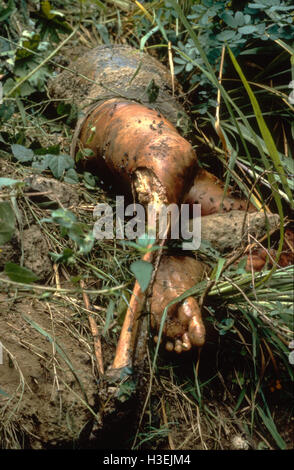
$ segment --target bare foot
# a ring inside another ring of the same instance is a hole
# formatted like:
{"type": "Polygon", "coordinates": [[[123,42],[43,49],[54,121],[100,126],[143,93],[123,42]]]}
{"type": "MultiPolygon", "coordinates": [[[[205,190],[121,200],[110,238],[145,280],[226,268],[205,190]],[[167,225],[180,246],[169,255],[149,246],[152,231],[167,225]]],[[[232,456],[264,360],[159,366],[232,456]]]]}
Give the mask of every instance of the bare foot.
{"type": "MultiPolygon", "coordinates": [[[[194,286],[202,280],[207,266],[191,257],[185,256],[163,256],[160,263],[155,279],[150,302],[151,320],[151,327],[158,332],[160,327],[163,313],[166,306],[173,300],[190,288],[194,286]]],[[[188,297],[182,302],[174,304],[168,309],[162,335],[166,350],[180,352],[189,350],[193,347],[202,347],[205,341],[205,329],[198,304],[194,297],[188,297]]],[[[158,334],[154,338],[156,343],[158,340],[158,334]]]]}

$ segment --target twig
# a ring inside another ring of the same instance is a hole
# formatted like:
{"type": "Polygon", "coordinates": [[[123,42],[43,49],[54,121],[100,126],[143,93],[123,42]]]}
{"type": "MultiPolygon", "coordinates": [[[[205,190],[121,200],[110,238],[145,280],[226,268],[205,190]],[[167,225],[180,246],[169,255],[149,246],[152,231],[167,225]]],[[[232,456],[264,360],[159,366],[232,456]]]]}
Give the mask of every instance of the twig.
{"type": "Polygon", "coordinates": [[[60,278],[58,270],[58,265],[59,264],[55,263],[53,265],[54,275],[55,273],[56,287],[57,291],[59,291],[61,287],[60,280],[60,278]]]}
{"type": "Polygon", "coordinates": [[[17,282],[7,279],[0,277],[0,282],[10,285],[15,286],[20,289],[22,286],[26,290],[39,290],[47,292],[58,292],[59,294],[64,293],[75,294],[84,292],[88,294],[104,294],[123,289],[128,285],[124,284],[106,289],[94,290],[88,290],[74,289],[62,288],[58,289],[54,287],[44,286],[39,285],[35,284],[28,284],[17,282]]]}
{"type": "MultiPolygon", "coordinates": [[[[215,118],[216,118],[215,123],[215,129],[221,141],[225,154],[227,160],[229,159],[230,153],[226,143],[225,137],[220,123],[220,108],[221,96],[221,92],[220,88],[218,88],[217,95],[217,102],[215,118]]],[[[218,80],[221,85],[222,80],[223,66],[224,64],[225,46],[223,46],[222,50],[220,67],[218,80]]]]}
{"type": "Polygon", "coordinates": [[[172,96],[174,96],[175,88],[174,71],[174,67],[172,53],[171,47],[171,43],[169,40],[168,45],[168,55],[170,70],[171,74],[172,88],[172,96]]]}
{"type": "MultiPolygon", "coordinates": [[[[168,430],[168,422],[165,408],[164,403],[163,397],[160,398],[162,412],[163,420],[164,424],[168,430]]],[[[168,431],[168,438],[169,446],[171,450],[175,450],[176,449],[171,436],[170,431],[168,431]]]]}
{"type": "MultiPolygon", "coordinates": [[[[102,376],[104,375],[104,367],[103,362],[102,349],[99,332],[96,322],[94,318],[91,314],[91,313],[88,315],[88,319],[91,331],[93,338],[95,355],[97,363],[97,367],[99,375],[102,376]]],[[[85,305],[86,309],[91,312],[91,308],[90,302],[87,294],[84,290],[83,293],[83,298],[85,305]]],[[[85,285],[83,280],[81,280],[80,283],[82,289],[84,289],[85,285]]]]}
{"type": "MultiPolygon", "coordinates": [[[[56,367],[56,363],[58,362],[56,355],[56,338],[55,334],[54,321],[50,305],[47,301],[46,304],[50,314],[51,323],[52,327],[52,336],[53,340],[51,344],[52,344],[52,354],[53,358],[52,363],[54,375],[54,379],[53,386],[55,381],[58,393],[58,394],[60,409],[61,411],[62,407],[62,403],[61,398],[59,381],[56,367]]],[[[53,397],[53,389],[52,387],[51,398],[52,399],[53,397]]]]}

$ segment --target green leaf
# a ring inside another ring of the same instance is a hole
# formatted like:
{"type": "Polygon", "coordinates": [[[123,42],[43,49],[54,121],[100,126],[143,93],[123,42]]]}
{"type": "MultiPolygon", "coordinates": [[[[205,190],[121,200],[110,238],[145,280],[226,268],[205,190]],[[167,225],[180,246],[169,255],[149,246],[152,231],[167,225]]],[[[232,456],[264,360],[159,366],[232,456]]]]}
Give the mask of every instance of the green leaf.
{"type": "Polygon", "coordinates": [[[99,8],[105,12],[107,12],[107,8],[109,8],[105,5],[104,5],[102,1],[98,0],[93,0],[94,2],[98,7],[99,8]]]}
{"type": "Polygon", "coordinates": [[[234,30],[226,30],[216,35],[216,39],[220,41],[227,41],[232,39],[235,35],[236,34],[234,30]]]}
{"type": "Polygon", "coordinates": [[[14,185],[18,183],[23,183],[19,180],[17,180],[9,178],[1,178],[0,176],[0,188],[7,186],[11,186],[14,185]]]}
{"type": "Polygon", "coordinates": [[[252,25],[246,25],[244,26],[243,26],[239,28],[238,27],[238,32],[241,34],[250,34],[256,31],[257,30],[256,26],[252,25]]]}
{"type": "Polygon", "coordinates": [[[6,274],[11,280],[16,282],[28,284],[33,282],[37,280],[38,276],[29,269],[24,267],[22,267],[14,263],[9,262],[5,264],[4,271],[6,274]]]}
{"type": "Polygon", "coordinates": [[[1,22],[4,21],[9,18],[16,8],[15,5],[14,0],[9,0],[6,8],[1,8],[0,13],[0,20],[1,22]]]}
{"type": "Polygon", "coordinates": [[[12,208],[9,202],[5,201],[4,202],[0,202],[0,246],[3,245],[8,242],[12,238],[15,228],[15,216],[12,208]]]}
{"type": "Polygon", "coordinates": [[[136,389],[136,381],[132,380],[133,379],[128,378],[128,380],[122,381],[121,386],[120,384],[119,390],[117,396],[118,400],[123,403],[131,398],[131,397],[134,393],[136,389]]]}
{"type": "Polygon", "coordinates": [[[194,67],[193,64],[189,63],[188,62],[185,69],[188,73],[189,72],[192,70],[193,70],[194,67]]]}
{"type": "Polygon", "coordinates": [[[64,181],[71,184],[75,184],[79,183],[79,178],[77,173],[75,169],[74,168],[70,168],[70,169],[66,171],[64,178],[64,181]]]}
{"type": "Polygon", "coordinates": [[[220,323],[221,328],[226,331],[232,328],[234,324],[234,320],[231,318],[225,318],[227,319],[223,319],[220,323]]]}
{"type": "Polygon", "coordinates": [[[215,275],[215,279],[217,282],[219,278],[223,267],[225,263],[226,259],[224,258],[219,258],[217,266],[214,269],[212,275],[212,277],[213,279],[215,275]]]}
{"type": "Polygon", "coordinates": [[[33,160],[34,156],[34,152],[30,149],[18,144],[15,144],[11,146],[11,147],[13,154],[16,159],[21,162],[28,162],[33,160]]]}
{"type": "Polygon", "coordinates": [[[12,116],[14,112],[15,107],[13,103],[11,102],[4,102],[0,107],[0,119],[4,122],[8,121],[12,116]]]}
{"type": "Polygon", "coordinates": [[[148,286],[152,276],[153,268],[152,264],[143,260],[139,260],[137,261],[136,261],[131,264],[130,269],[135,276],[139,284],[142,291],[144,293],[148,286]]]}
{"type": "Polygon", "coordinates": [[[244,388],[242,389],[236,404],[233,411],[234,411],[234,413],[238,410],[243,401],[244,397],[246,393],[246,388],[244,388]]]}
{"type": "Polygon", "coordinates": [[[257,406],[257,409],[260,416],[264,424],[270,433],[280,449],[285,450],[287,447],[286,443],[280,435],[273,420],[271,415],[270,414],[267,416],[260,406],[257,406]]]}
{"type": "Polygon", "coordinates": [[[34,168],[40,170],[41,172],[49,168],[49,164],[52,158],[52,156],[51,154],[47,154],[45,155],[35,155],[35,160],[32,164],[32,168],[34,168]]]}
{"type": "Polygon", "coordinates": [[[49,162],[48,166],[52,172],[53,176],[58,179],[60,179],[63,175],[65,170],[69,169],[74,167],[74,160],[68,155],[59,155],[57,156],[53,155],[49,162]]]}
{"type": "Polygon", "coordinates": [[[76,220],[76,216],[70,211],[61,208],[51,212],[51,217],[50,221],[52,221],[58,224],[62,227],[67,228],[71,228],[74,222],[75,224],[76,220]]]}
{"type": "Polygon", "coordinates": [[[70,248],[64,248],[62,253],[58,254],[57,253],[49,252],[49,253],[52,258],[54,262],[59,263],[65,263],[70,264],[75,262],[74,253],[70,248]]]}
{"type": "Polygon", "coordinates": [[[248,6],[249,8],[256,9],[264,9],[269,6],[261,3],[257,3],[257,2],[255,3],[249,3],[248,6]]]}
{"type": "Polygon", "coordinates": [[[245,22],[243,13],[239,11],[237,11],[235,15],[235,20],[238,26],[240,26],[244,25],[244,21],[245,22]]]}
{"type": "Polygon", "coordinates": [[[86,230],[84,224],[80,223],[74,223],[70,228],[68,234],[70,238],[74,241],[75,241],[79,248],[79,253],[84,254],[86,254],[90,252],[93,247],[95,239],[94,238],[93,233],[85,231],[86,230]]]}
{"type": "Polygon", "coordinates": [[[101,38],[105,44],[110,44],[109,36],[108,31],[105,25],[103,24],[97,24],[95,25],[101,38]]]}
{"type": "Polygon", "coordinates": [[[237,28],[238,25],[237,22],[232,15],[228,12],[224,12],[221,16],[222,20],[229,26],[233,28],[237,28]]]}
{"type": "Polygon", "coordinates": [[[20,94],[21,97],[25,97],[31,95],[34,91],[35,93],[35,88],[33,88],[28,82],[24,82],[19,88],[20,94]]]}
{"type": "Polygon", "coordinates": [[[96,184],[96,180],[95,176],[88,172],[84,172],[83,177],[84,182],[85,186],[89,189],[91,189],[95,188],[96,184]]]}
{"type": "Polygon", "coordinates": [[[10,91],[11,90],[15,87],[16,83],[12,78],[9,78],[4,82],[3,87],[3,95],[6,96],[10,91]]]}
{"type": "Polygon", "coordinates": [[[143,51],[145,46],[146,41],[155,33],[159,30],[159,26],[156,26],[151,29],[141,38],[140,43],[140,51],[143,51]]]}

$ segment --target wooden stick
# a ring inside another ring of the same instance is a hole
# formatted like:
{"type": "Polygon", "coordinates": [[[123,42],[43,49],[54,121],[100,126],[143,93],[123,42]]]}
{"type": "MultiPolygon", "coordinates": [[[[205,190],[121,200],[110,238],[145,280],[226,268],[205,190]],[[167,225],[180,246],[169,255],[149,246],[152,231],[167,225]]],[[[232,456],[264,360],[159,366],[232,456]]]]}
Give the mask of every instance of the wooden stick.
{"type": "MultiPolygon", "coordinates": [[[[99,331],[96,322],[94,318],[91,314],[89,314],[88,319],[91,331],[93,338],[95,355],[97,363],[97,366],[98,372],[100,376],[104,375],[104,368],[103,361],[102,350],[99,331]]],[[[83,291],[83,298],[85,306],[87,310],[91,311],[91,305],[87,293],[83,291]]],[[[84,289],[85,285],[83,280],[81,280],[80,283],[82,289],[84,289]]]]}

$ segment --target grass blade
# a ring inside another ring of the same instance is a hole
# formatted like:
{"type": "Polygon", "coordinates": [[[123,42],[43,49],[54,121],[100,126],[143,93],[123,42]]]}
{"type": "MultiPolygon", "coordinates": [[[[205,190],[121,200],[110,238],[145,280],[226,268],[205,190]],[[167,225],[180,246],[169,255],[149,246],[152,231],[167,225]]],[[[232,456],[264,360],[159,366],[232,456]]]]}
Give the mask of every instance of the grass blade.
{"type": "MultiPolygon", "coordinates": [[[[247,92],[256,117],[257,122],[269,155],[276,170],[280,177],[283,186],[285,191],[289,198],[289,202],[292,208],[294,208],[294,203],[291,191],[289,187],[286,175],[284,169],[280,160],[278,151],[275,144],[272,136],[266,124],[264,119],[258,102],[251,88],[236,59],[229,46],[227,46],[231,60],[247,92]]],[[[276,185],[274,180],[272,176],[272,183],[274,189],[276,185]]],[[[266,166],[270,169],[269,165],[267,161],[265,161],[266,166]]]]}
{"type": "Polygon", "coordinates": [[[280,435],[276,427],[271,415],[267,416],[260,406],[257,406],[257,410],[264,424],[277,444],[278,446],[281,450],[286,450],[287,446],[285,442],[280,435]]]}

